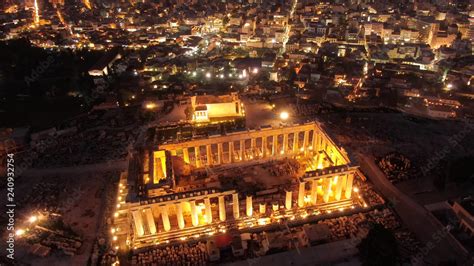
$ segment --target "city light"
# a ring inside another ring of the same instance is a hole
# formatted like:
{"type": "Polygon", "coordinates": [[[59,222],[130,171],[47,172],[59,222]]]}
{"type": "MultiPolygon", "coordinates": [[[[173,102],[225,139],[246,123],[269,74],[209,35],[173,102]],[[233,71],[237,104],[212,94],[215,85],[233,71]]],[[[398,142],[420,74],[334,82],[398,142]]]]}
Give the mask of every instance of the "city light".
{"type": "Polygon", "coordinates": [[[33,223],[37,221],[38,219],[38,217],[34,215],[32,216],[27,220],[31,223],[33,223]]]}
{"type": "Polygon", "coordinates": [[[39,24],[40,20],[39,13],[39,9],[37,0],[34,0],[34,22],[35,24],[39,24]]]}
{"type": "Polygon", "coordinates": [[[25,232],[25,230],[23,229],[18,229],[18,231],[17,229],[15,233],[16,235],[17,236],[22,236],[25,232]]]}
{"type": "Polygon", "coordinates": [[[453,84],[450,83],[446,85],[444,89],[447,91],[449,91],[453,89],[453,84]]]}
{"type": "Polygon", "coordinates": [[[83,0],[83,2],[86,8],[90,10],[92,9],[92,4],[91,6],[90,0],[83,0]]]}
{"type": "Polygon", "coordinates": [[[145,105],[145,108],[148,109],[152,109],[156,108],[156,104],[152,103],[149,103],[145,105]]]}
{"type": "MultiPolygon", "coordinates": [[[[396,234],[397,242],[407,245],[408,255],[418,254],[420,246],[412,237],[419,234],[416,222],[425,224],[432,218],[414,210],[399,213],[387,203],[386,183],[392,183],[400,193],[413,198],[405,187],[395,186],[399,182],[410,182],[420,166],[417,161],[431,151],[427,145],[410,145],[418,138],[441,144],[471,112],[472,89],[468,55],[471,51],[465,31],[469,15],[463,5],[451,5],[447,16],[442,2],[430,5],[429,19],[412,10],[419,4],[407,1],[393,13],[392,5],[351,9],[349,1],[316,3],[294,0],[288,2],[237,1],[224,5],[195,2],[190,6],[170,2],[142,4],[149,1],[117,1],[111,5],[103,5],[96,0],[82,0],[71,3],[61,0],[6,1],[0,34],[5,47],[0,49],[3,65],[17,67],[4,73],[9,85],[19,84],[26,88],[20,98],[48,99],[57,104],[51,114],[62,114],[60,118],[43,124],[27,119],[12,122],[0,131],[9,143],[12,170],[20,168],[20,152],[34,154],[38,179],[15,179],[17,188],[32,187],[32,196],[21,198],[22,206],[9,219],[17,255],[33,253],[24,260],[30,264],[40,255],[53,265],[62,260],[57,254],[82,255],[84,247],[91,247],[99,240],[102,263],[107,265],[178,264],[221,264],[238,259],[224,242],[240,242],[244,254],[240,259],[264,256],[276,247],[283,252],[314,246],[313,236],[324,228],[325,242],[348,241],[353,237],[363,237],[374,221],[396,234]],[[98,215],[92,206],[101,206],[101,230],[83,223],[98,215]],[[69,113],[68,104],[73,97],[79,109],[69,113]],[[358,23],[330,23],[335,9],[339,20],[358,23]],[[106,191],[96,189],[104,183],[95,176],[109,180],[106,191]],[[57,197],[41,197],[59,189],[65,191],[57,197]],[[23,66],[21,56],[40,64],[23,66]],[[100,168],[105,173],[89,174],[86,168],[100,168]],[[82,195],[61,195],[79,188],[82,195]],[[40,54],[55,59],[42,64],[40,54]],[[17,144],[18,135],[29,142],[17,144]],[[47,143],[52,133],[55,137],[52,144],[47,143]],[[384,111],[395,106],[397,113],[384,111]],[[30,47],[43,53],[29,53],[30,47]],[[72,176],[75,182],[61,182],[72,176]],[[72,77],[75,82],[60,82],[72,77]]],[[[464,149],[452,149],[437,169],[452,165],[469,165],[469,158],[462,158],[464,149]]],[[[353,258],[353,254],[342,252],[328,264],[353,258]]],[[[23,104],[14,96],[9,105],[23,104]]],[[[449,197],[461,201],[462,196],[455,193],[449,197]]],[[[461,206],[453,202],[453,210],[461,206]]],[[[38,108],[29,108],[32,115],[38,108]]]]}
{"type": "Polygon", "coordinates": [[[289,118],[289,113],[285,111],[282,111],[280,114],[280,119],[284,120],[288,120],[289,118]]]}

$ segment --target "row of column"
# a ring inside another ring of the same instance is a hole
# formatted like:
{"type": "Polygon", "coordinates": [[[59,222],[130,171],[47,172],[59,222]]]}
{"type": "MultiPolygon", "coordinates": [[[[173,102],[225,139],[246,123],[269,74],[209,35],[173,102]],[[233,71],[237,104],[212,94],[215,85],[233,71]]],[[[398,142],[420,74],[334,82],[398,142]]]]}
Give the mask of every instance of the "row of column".
{"type": "MultiPolygon", "coordinates": [[[[156,234],[157,232],[156,227],[151,208],[144,208],[146,209],[132,211],[132,217],[135,225],[135,229],[138,236],[143,236],[147,234],[156,234]],[[144,215],[146,218],[145,222],[143,219],[144,215]]],[[[172,204],[161,206],[160,211],[164,231],[171,231],[171,226],[168,211],[172,204]]],[[[179,229],[185,229],[185,222],[183,212],[183,205],[186,202],[174,203],[177,219],[179,229]]],[[[223,222],[226,221],[226,213],[225,196],[218,196],[219,221],[223,222]]],[[[204,198],[205,220],[207,224],[213,223],[213,219],[210,198],[204,198]]],[[[189,201],[190,206],[192,226],[198,226],[199,222],[197,205],[195,200],[189,201]]],[[[240,218],[239,198],[237,193],[232,194],[233,213],[234,219],[240,218]]],[[[246,196],[246,213],[249,217],[253,215],[252,196],[246,196]]]]}
{"type": "MultiPolygon", "coordinates": [[[[237,151],[234,146],[234,141],[228,142],[228,151],[227,162],[229,163],[246,160],[251,160],[258,157],[263,158],[270,156],[275,156],[279,154],[283,154],[304,152],[306,155],[309,150],[311,150],[317,146],[317,139],[320,134],[313,130],[313,136],[311,146],[309,137],[310,131],[304,131],[303,144],[301,148],[299,148],[299,133],[301,132],[283,134],[283,139],[282,148],[278,150],[278,137],[282,134],[261,137],[261,145],[257,146],[257,138],[250,138],[250,154],[247,154],[247,150],[245,146],[245,139],[240,139],[239,148],[237,151]],[[291,151],[289,148],[289,134],[293,134],[293,143],[291,151]],[[268,149],[268,137],[272,138],[271,150],[268,149]]],[[[201,151],[201,145],[193,147],[190,147],[194,150],[195,164],[196,167],[224,164],[224,156],[223,147],[224,143],[217,143],[217,156],[216,160],[212,151],[211,144],[206,145],[206,160],[202,160],[201,151]]],[[[190,163],[189,148],[182,148],[183,159],[186,163],[190,163]]]]}
{"type": "MultiPolygon", "coordinates": [[[[329,202],[331,192],[334,184],[336,189],[333,194],[336,201],[341,200],[343,189],[346,200],[351,198],[354,173],[324,178],[321,185],[323,193],[323,203],[329,202]]],[[[146,234],[156,234],[157,230],[151,208],[144,208],[146,209],[132,211],[132,217],[134,221],[137,235],[142,237],[146,234]]],[[[171,226],[168,213],[168,210],[171,204],[160,207],[161,216],[163,228],[166,232],[171,230],[171,226]]],[[[297,207],[305,207],[306,186],[306,182],[300,182],[298,188],[297,207]]],[[[184,202],[175,203],[177,219],[179,229],[185,229],[185,222],[183,214],[183,206],[184,202]]],[[[310,202],[313,206],[317,203],[319,179],[311,180],[310,197],[310,202]]],[[[226,221],[226,208],[224,196],[218,196],[219,221],[223,222],[226,221]]],[[[199,225],[198,212],[195,200],[189,201],[191,213],[191,222],[194,227],[199,225]]],[[[204,198],[205,212],[205,223],[210,224],[213,220],[210,198],[204,198]]],[[[237,193],[232,194],[233,215],[234,219],[240,219],[240,211],[239,198],[237,193]]],[[[253,214],[253,201],[252,196],[247,196],[245,201],[246,205],[246,215],[250,218],[253,214]]],[[[292,209],[292,191],[286,191],[285,200],[285,209],[292,209]]],[[[259,213],[265,213],[267,206],[263,203],[259,205],[259,213]]]]}
{"type": "MultiPolygon", "coordinates": [[[[345,193],[344,195],[346,199],[351,198],[352,192],[352,188],[354,177],[354,173],[344,175],[325,178],[323,179],[321,187],[323,192],[323,202],[325,203],[329,202],[330,196],[332,189],[332,184],[335,183],[334,199],[337,201],[341,200],[343,188],[345,193]]],[[[300,182],[298,188],[297,207],[305,207],[306,186],[306,182],[300,182]]],[[[311,182],[310,195],[309,193],[311,205],[316,205],[317,201],[318,193],[319,179],[309,181],[311,182]]],[[[292,209],[292,191],[286,191],[285,200],[285,209],[292,209]]]]}

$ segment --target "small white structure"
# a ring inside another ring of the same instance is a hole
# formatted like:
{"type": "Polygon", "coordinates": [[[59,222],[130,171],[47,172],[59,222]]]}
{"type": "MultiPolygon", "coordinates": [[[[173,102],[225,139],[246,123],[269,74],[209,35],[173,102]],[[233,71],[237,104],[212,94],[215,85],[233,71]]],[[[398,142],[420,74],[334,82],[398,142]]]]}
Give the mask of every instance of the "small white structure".
{"type": "Polygon", "coordinates": [[[209,258],[209,260],[212,262],[221,260],[220,259],[220,251],[216,244],[214,240],[208,240],[206,244],[207,251],[209,258]]]}
{"type": "Polygon", "coordinates": [[[450,118],[454,118],[456,117],[456,113],[453,109],[453,108],[447,106],[429,105],[427,111],[427,112],[430,117],[437,118],[446,119],[450,118]]]}
{"type": "Polygon", "coordinates": [[[233,93],[229,95],[216,96],[212,95],[192,96],[191,99],[191,105],[193,109],[193,121],[198,123],[207,122],[212,122],[212,120],[222,120],[233,119],[245,116],[245,111],[242,103],[237,94],[233,93]]]}

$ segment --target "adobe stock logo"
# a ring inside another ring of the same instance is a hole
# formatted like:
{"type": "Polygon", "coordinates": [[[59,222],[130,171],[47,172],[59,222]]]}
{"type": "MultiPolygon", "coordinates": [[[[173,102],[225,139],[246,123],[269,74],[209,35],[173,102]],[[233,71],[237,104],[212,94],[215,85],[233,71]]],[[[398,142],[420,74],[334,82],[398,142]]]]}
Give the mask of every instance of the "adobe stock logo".
{"type": "Polygon", "coordinates": [[[35,82],[51,65],[54,61],[54,58],[51,54],[50,56],[48,56],[46,60],[40,62],[31,72],[29,76],[25,76],[24,80],[27,86],[30,87],[31,83],[35,82]]]}

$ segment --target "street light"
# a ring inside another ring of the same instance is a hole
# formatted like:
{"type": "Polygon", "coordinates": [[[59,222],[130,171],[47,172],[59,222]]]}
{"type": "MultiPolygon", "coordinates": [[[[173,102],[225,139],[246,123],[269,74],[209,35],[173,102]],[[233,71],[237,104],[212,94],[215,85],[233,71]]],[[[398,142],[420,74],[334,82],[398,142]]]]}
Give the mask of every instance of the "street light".
{"type": "Polygon", "coordinates": [[[289,113],[285,111],[282,111],[280,114],[280,119],[285,120],[287,120],[289,117],[289,113]]]}
{"type": "Polygon", "coordinates": [[[37,221],[37,216],[34,215],[30,217],[29,220],[30,223],[33,223],[37,221]]]}
{"type": "Polygon", "coordinates": [[[25,230],[23,229],[19,229],[17,230],[16,230],[15,234],[18,236],[20,236],[24,234],[25,232],[25,230]]]}

